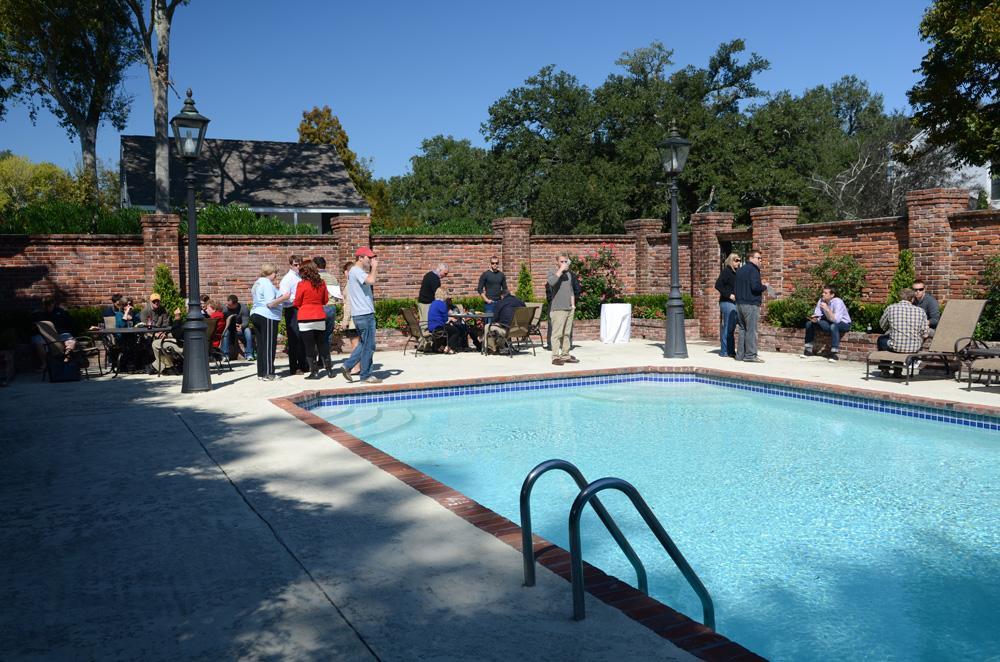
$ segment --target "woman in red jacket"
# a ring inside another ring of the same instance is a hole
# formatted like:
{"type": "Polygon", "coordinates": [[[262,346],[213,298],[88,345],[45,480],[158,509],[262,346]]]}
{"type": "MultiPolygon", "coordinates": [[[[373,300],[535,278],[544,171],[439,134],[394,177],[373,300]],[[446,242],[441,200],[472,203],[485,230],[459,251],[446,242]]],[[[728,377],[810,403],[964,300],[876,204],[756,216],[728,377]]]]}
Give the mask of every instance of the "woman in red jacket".
{"type": "Polygon", "coordinates": [[[297,285],[294,304],[298,311],[298,327],[303,339],[310,373],[305,379],[318,379],[320,376],[318,371],[321,363],[326,369],[328,377],[333,378],[334,373],[330,356],[330,348],[325,336],[326,316],[324,306],[329,300],[328,290],[315,264],[309,260],[300,265],[299,275],[302,279],[297,285]]]}

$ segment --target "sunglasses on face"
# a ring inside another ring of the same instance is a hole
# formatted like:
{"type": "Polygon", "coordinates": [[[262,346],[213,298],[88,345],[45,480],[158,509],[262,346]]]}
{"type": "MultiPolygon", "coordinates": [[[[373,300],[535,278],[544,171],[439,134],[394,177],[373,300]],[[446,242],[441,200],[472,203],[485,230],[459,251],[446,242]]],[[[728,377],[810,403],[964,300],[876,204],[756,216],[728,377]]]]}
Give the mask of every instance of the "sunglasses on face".
{"type": "Polygon", "coordinates": [[[922,292],[926,289],[924,288],[913,288],[915,292],[922,292]]]}

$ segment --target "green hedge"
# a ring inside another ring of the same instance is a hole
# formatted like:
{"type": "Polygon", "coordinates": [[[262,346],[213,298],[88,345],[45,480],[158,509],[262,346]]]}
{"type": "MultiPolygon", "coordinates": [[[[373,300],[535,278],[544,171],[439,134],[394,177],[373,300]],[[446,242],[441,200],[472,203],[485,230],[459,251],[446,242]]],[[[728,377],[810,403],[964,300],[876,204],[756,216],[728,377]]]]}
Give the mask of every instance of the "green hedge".
{"type": "MultiPolygon", "coordinates": [[[[653,295],[631,295],[623,297],[625,303],[630,303],[633,307],[632,317],[639,319],[664,319],[668,294],[655,294],[653,295]]],[[[684,319],[695,319],[693,300],[691,295],[682,292],[682,297],[684,305],[684,319]]]]}
{"type": "Polygon", "coordinates": [[[85,234],[89,233],[137,235],[141,233],[139,218],[144,212],[137,209],[122,209],[111,211],[70,202],[50,201],[28,205],[0,219],[0,234],[85,234]]]}
{"type": "MultiPolygon", "coordinates": [[[[767,306],[766,321],[773,326],[783,328],[804,328],[806,322],[814,311],[816,302],[791,296],[786,298],[770,301],[767,306]]],[[[849,310],[852,320],[852,331],[880,331],[879,323],[881,316],[888,304],[882,303],[863,303],[852,306],[849,310]]]]}

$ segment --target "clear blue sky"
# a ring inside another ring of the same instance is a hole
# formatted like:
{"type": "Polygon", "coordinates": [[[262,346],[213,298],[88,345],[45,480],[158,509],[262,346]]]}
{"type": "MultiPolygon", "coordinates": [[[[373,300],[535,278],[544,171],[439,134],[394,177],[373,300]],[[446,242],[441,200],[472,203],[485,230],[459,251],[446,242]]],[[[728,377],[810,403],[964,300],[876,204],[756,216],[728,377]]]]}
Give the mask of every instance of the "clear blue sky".
{"type": "MultiPolygon", "coordinates": [[[[302,0],[194,0],[176,12],[171,43],[171,76],[179,92],[191,86],[199,111],[211,118],[209,137],[295,141],[302,110],[329,104],[347,130],[352,149],[371,160],[379,178],[405,173],[422,139],[444,133],[483,144],[479,130],[490,104],[548,63],[567,71],[594,88],[615,70],[614,60],[622,53],[659,40],[674,50],[677,66],[703,65],[721,42],[740,37],[772,65],[758,80],[763,90],[796,92],[854,73],[884,96],[888,108],[908,108],[905,93],[913,84],[926,45],[919,41],[918,24],[930,0],[807,2],[787,0],[750,3],[725,0],[688,2],[621,0],[617,3],[586,0],[479,2],[338,2],[302,0]]],[[[78,147],[44,110],[33,127],[24,108],[13,107],[0,127],[0,149],[69,167],[79,159],[78,147]]],[[[131,70],[127,85],[135,99],[126,133],[152,135],[152,117],[148,79],[144,67],[131,70]]],[[[98,151],[102,160],[118,163],[118,132],[106,125],[99,132],[98,151]]],[[[170,116],[181,107],[180,99],[171,94],[170,116]]]]}

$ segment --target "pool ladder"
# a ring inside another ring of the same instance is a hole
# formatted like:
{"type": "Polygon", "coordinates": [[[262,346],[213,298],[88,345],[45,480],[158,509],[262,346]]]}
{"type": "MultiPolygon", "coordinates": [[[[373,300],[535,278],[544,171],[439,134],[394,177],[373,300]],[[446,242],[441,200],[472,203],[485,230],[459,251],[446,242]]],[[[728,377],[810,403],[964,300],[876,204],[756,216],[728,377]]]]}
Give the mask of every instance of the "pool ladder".
{"type": "Polygon", "coordinates": [[[648,595],[647,573],[639,557],[596,495],[607,489],[616,489],[626,495],[702,602],[704,624],[715,630],[714,606],[711,597],[705,587],[634,486],[619,478],[607,477],[588,483],[578,468],[566,460],[552,459],[541,463],[528,473],[521,488],[520,501],[524,586],[535,586],[535,557],[533,549],[530,498],[533,486],[542,475],[552,470],[562,470],[572,477],[581,490],[570,508],[569,523],[573,609],[573,620],[585,619],[583,563],[580,523],[583,510],[589,502],[635,570],[639,590],[648,595]]]}

